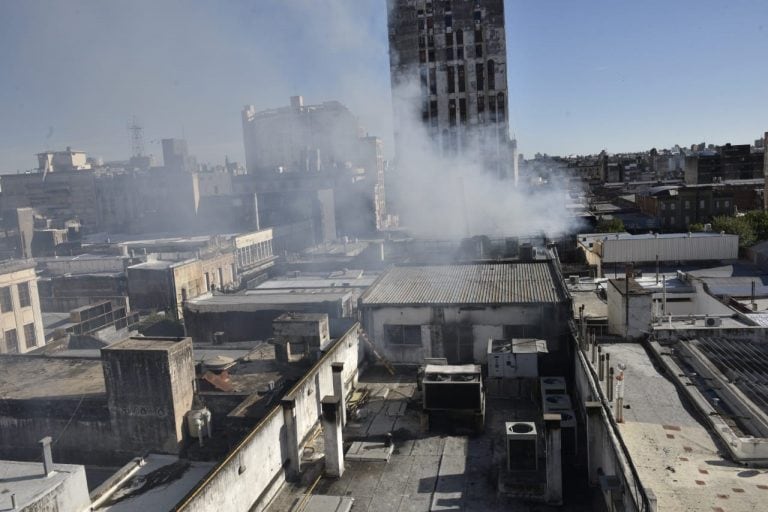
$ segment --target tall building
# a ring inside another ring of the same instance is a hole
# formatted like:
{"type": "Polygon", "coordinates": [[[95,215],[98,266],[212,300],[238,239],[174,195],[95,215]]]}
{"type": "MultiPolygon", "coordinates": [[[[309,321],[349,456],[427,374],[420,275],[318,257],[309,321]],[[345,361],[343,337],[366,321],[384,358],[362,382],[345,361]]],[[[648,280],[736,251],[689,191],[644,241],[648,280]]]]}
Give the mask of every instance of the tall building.
{"type": "Polygon", "coordinates": [[[509,136],[506,49],[503,0],[468,1],[464,0],[429,1],[425,0],[388,0],[389,18],[390,69],[394,103],[396,149],[400,160],[406,159],[403,143],[409,141],[411,122],[423,123],[437,150],[447,156],[471,153],[476,150],[485,169],[503,178],[515,173],[509,136]]]}

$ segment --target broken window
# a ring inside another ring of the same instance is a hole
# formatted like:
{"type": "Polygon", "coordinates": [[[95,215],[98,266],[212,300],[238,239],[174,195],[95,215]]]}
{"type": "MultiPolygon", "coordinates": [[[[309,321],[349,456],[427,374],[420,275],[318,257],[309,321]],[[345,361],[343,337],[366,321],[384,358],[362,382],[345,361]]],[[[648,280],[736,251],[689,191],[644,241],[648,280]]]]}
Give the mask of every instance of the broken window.
{"type": "Polygon", "coordinates": [[[467,121],[467,110],[466,99],[464,98],[460,98],[459,101],[459,113],[460,123],[461,125],[465,125],[467,121]]]}
{"type": "Polygon", "coordinates": [[[485,102],[485,97],[481,94],[480,93],[477,97],[477,106],[478,120],[481,124],[484,120],[485,102]]]}
{"type": "Polygon", "coordinates": [[[385,324],[384,328],[386,340],[389,345],[421,345],[421,325],[399,325],[385,324]]]}
{"type": "Polygon", "coordinates": [[[488,102],[489,120],[491,123],[495,123],[497,119],[496,114],[496,97],[492,95],[488,97],[488,102]]]}
{"type": "Polygon", "coordinates": [[[495,62],[492,60],[488,60],[487,64],[488,84],[488,90],[495,90],[495,62]]]}
{"type": "Polygon", "coordinates": [[[477,83],[476,89],[479,91],[483,91],[485,86],[484,73],[484,67],[483,63],[477,63],[475,73],[476,71],[476,85],[477,83]]]}
{"type": "Polygon", "coordinates": [[[429,84],[430,94],[435,95],[436,95],[436,82],[437,84],[436,75],[436,69],[434,68],[430,68],[429,73],[429,84]]]}
{"type": "Polygon", "coordinates": [[[447,91],[450,95],[450,93],[455,93],[455,67],[449,66],[447,69],[447,91]]]}
{"type": "Polygon", "coordinates": [[[459,65],[458,68],[458,91],[461,93],[465,92],[466,88],[465,73],[465,66],[463,65],[459,65]]]}
{"type": "Polygon", "coordinates": [[[37,345],[35,327],[33,323],[25,324],[24,326],[25,347],[28,349],[31,349],[37,345]]]}

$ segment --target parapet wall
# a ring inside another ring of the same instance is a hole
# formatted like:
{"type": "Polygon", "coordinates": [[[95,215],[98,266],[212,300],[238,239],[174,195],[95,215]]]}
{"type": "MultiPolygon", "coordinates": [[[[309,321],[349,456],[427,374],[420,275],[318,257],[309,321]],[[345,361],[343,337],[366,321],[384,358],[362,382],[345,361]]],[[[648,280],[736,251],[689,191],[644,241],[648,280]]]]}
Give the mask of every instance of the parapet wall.
{"type": "MultiPolygon", "coordinates": [[[[287,438],[282,407],[278,404],[251,431],[173,510],[219,512],[223,510],[232,511],[263,511],[285,481],[285,468],[288,458],[287,438]]],[[[355,323],[347,332],[333,343],[307,374],[288,391],[283,398],[295,400],[296,420],[299,440],[305,439],[317,423],[321,413],[320,402],[324,395],[332,394],[332,362],[344,362],[343,381],[356,383],[359,368],[363,362],[364,350],[359,338],[359,324],[355,323]]]]}

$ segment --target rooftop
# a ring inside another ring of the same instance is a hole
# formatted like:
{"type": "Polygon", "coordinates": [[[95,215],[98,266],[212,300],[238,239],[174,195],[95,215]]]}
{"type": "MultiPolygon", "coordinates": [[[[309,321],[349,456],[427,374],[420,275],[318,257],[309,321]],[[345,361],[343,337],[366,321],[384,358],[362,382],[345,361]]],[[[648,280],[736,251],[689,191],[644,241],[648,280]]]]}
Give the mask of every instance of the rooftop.
{"type": "MultiPolygon", "coordinates": [[[[27,507],[33,504],[41,497],[71,478],[76,478],[77,473],[82,473],[83,484],[85,483],[84,468],[78,465],[54,464],[53,474],[49,476],[44,475],[43,463],[37,462],[0,461],[0,510],[28,510],[27,507]],[[10,497],[14,493],[16,497],[16,509],[12,508],[10,497]]],[[[32,509],[37,510],[36,506],[29,508],[32,509]]]]}
{"type": "Polygon", "coordinates": [[[189,343],[191,347],[191,338],[148,337],[132,337],[127,339],[113,343],[102,350],[116,351],[127,350],[125,351],[137,350],[142,351],[151,350],[164,351],[173,350],[180,343],[190,339],[189,343]]]}
{"type": "MultiPolygon", "coordinates": [[[[363,373],[352,400],[354,404],[359,392],[368,393],[369,399],[360,406],[360,414],[355,418],[350,415],[343,437],[349,440],[369,440],[380,444],[384,434],[393,433],[394,450],[388,462],[381,460],[351,460],[352,447],[346,446],[345,472],[340,479],[318,477],[316,484],[309,487],[314,478],[302,483],[286,483],[267,509],[271,512],[301,510],[301,504],[322,497],[330,501],[353,498],[353,511],[370,512],[421,512],[445,510],[461,510],[467,512],[488,512],[518,510],[550,510],[542,505],[532,505],[523,500],[498,496],[496,476],[503,461],[505,422],[517,419],[531,421],[542,413],[527,399],[488,399],[485,428],[483,435],[470,435],[453,425],[438,425],[431,431],[425,432],[420,423],[421,400],[413,377],[401,374],[391,377],[378,367],[363,373]]],[[[593,511],[584,476],[565,470],[563,478],[565,483],[564,506],[556,509],[563,511],[593,511]]],[[[323,436],[319,435],[305,450],[305,468],[320,459],[323,449],[323,436]]],[[[349,510],[340,508],[304,508],[304,510],[349,510]]]]}
{"type": "Polygon", "coordinates": [[[140,510],[171,510],[186,494],[190,489],[208,473],[214,464],[209,462],[193,462],[182,460],[170,455],[150,454],[142,458],[142,464],[135,473],[131,473],[114,484],[109,490],[110,494],[106,500],[93,510],[120,512],[130,512],[140,510]]]}
{"type": "Polygon", "coordinates": [[[768,495],[768,473],[749,470],[727,459],[704,423],[688,401],[679,392],[672,380],[660,372],[642,345],[633,343],[601,344],[603,353],[610,353],[612,365],[625,364],[624,422],[617,425],[645,487],[652,489],[658,501],[658,510],[671,511],[711,510],[718,504],[725,510],[732,512],[760,510],[768,495]]]}
{"type": "Polygon", "coordinates": [[[429,304],[503,304],[549,302],[559,302],[565,299],[563,287],[555,275],[552,265],[547,261],[536,263],[522,263],[518,262],[479,264],[394,267],[382,275],[362,297],[362,303],[369,305],[386,304],[390,305],[429,304]]]}
{"type": "Polygon", "coordinates": [[[79,398],[84,395],[105,394],[105,387],[101,361],[69,358],[54,358],[38,356],[0,356],[0,366],[4,369],[0,374],[0,399],[58,399],[79,398]]]}
{"type": "Polygon", "coordinates": [[[276,306],[330,302],[342,301],[347,297],[351,297],[351,293],[347,290],[341,289],[337,291],[332,291],[325,289],[318,290],[300,290],[295,292],[283,291],[277,291],[273,293],[256,293],[248,292],[244,294],[227,294],[215,295],[207,294],[187,301],[186,307],[192,311],[254,311],[274,308],[276,306]]]}

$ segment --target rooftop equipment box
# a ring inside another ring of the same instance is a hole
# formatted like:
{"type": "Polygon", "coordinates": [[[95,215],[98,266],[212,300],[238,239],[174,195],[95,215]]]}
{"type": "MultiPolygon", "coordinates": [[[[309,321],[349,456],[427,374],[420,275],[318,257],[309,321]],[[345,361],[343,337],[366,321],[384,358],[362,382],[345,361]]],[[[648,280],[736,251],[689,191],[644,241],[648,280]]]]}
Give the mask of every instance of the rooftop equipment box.
{"type": "Polygon", "coordinates": [[[499,339],[489,339],[488,346],[488,376],[494,378],[535,378],[539,376],[539,354],[548,352],[546,340],[522,338],[509,340],[499,339]]]}
{"type": "Polygon", "coordinates": [[[508,471],[535,471],[538,467],[538,437],[535,422],[528,422],[516,421],[516,422],[506,422],[506,441],[507,467],[508,471]]]}
{"type": "Polygon", "coordinates": [[[426,365],[424,373],[423,384],[423,402],[424,410],[431,411],[472,411],[479,412],[484,411],[484,395],[482,387],[481,367],[477,365],[426,365]]]}

